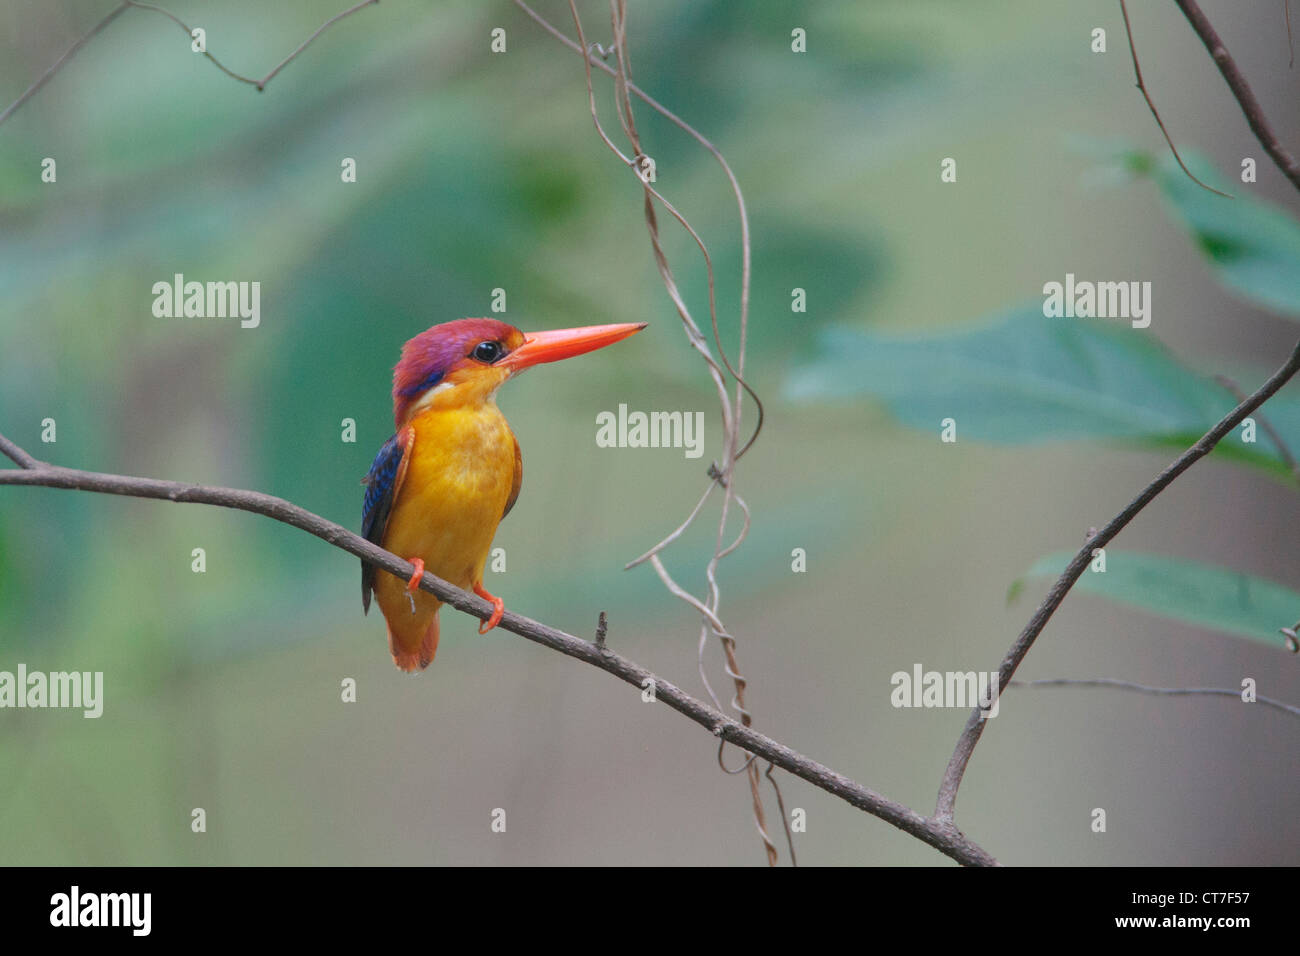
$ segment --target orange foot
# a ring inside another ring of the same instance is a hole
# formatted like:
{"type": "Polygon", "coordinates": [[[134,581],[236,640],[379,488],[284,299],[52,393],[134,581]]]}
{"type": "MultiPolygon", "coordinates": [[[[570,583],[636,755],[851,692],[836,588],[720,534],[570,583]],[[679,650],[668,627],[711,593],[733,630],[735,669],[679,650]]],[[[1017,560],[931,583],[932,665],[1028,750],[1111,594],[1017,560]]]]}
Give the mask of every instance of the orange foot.
{"type": "Polygon", "coordinates": [[[419,557],[408,558],[409,563],[415,568],[414,572],[407,583],[405,588],[410,592],[415,592],[419,587],[420,582],[425,572],[425,562],[419,557]]]}
{"type": "Polygon", "coordinates": [[[493,595],[483,588],[481,583],[475,583],[473,589],[475,593],[494,605],[494,610],[492,614],[479,628],[479,634],[485,634],[497,626],[504,614],[504,601],[500,598],[493,595]]]}
{"type": "Polygon", "coordinates": [[[425,571],[425,564],[421,558],[413,557],[408,559],[415,569],[406,586],[412,615],[416,614],[415,594],[419,587],[419,584],[425,571]]]}

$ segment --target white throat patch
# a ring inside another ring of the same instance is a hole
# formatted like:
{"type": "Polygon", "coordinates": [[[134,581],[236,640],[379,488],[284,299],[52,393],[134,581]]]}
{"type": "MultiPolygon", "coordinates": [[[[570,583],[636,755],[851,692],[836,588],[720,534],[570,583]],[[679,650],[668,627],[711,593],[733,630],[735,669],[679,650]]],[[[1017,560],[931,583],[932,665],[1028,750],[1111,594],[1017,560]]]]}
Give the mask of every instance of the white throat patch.
{"type": "Polygon", "coordinates": [[[410,414],[413,415],[431,406],[436,396],[441,393],[455,388],[457,383],[449,382],[443,382],[426,391],[412,407],[410,414]]]}

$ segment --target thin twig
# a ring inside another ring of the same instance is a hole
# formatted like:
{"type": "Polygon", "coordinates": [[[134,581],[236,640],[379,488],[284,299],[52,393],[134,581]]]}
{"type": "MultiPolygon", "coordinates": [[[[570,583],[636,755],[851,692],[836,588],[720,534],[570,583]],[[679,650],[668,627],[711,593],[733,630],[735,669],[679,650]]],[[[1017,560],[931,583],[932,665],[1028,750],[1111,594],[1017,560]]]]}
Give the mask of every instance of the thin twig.
{"type": "MultiPolygon", "coordinates": [[[[1300,467],[1285,441],[1263,414],[1256,414],[1254,417],[1273,443],[1280,457],[1299,482],[1300,480],[1300,467]]],[[[1246,401],[1246,395],[1235,381],[1226,375],[1215,375],[1215,381],[1231,393],[1238,402],[1246,401]]]]}
{"type": "MultiPolygon", "coordinates": [[[[123,0],[128,6],[157,13],[173,21],[185,34],[189,38],[193,38],[193,30],[177,16],[164,8],[156,5],[140,2],[136,0],[123,0]]],[[[221,71],[231,78],[250,85],[258,86],[258,81],[253,78],[246,77],[233,71],[227,67],[214,55],[205,49],[202,54],[207,59],[221,71]]]]}
{"type": "Polygon", "coordinates": [[[0,452],[24,469],[30,470],[45,467],[44,463],[32,456],[19,446],[0,434],[0,452]]]}
{"type": "Polygon", "coordinates": [[[1290,14],[1290,0],[1283,0],[1284,12],[1287,35],[1289,55],[1289,69],[1294,67],[1294,47],[1290,14]]]}
{"type": "MultiPolygon", "coordinates": [[[[769,761],[825,791],[913,836],[963,864],[986,866],[997,865],[996,860],[950,824],[930,820],[708,706],[634,662],[606,648],[507,610],[497,629],[509,632],[601,669],[638,689],[653,681],[656,699],[732,744],[769,761]]],[[[300,529],[405,581],[415,572],[412,564],[339,525],[286,500],[259,492],[79,470],[41,463],[0,434],[0,451],[22,467],[0,471],[0,485],[37,486],[223,507],[257,514],[300,529]]],[[[418,586],[457,610],[485,620],[495,611],[491,603],[426,571],[418,586]]]]}
{"type": "MultiPolygon", "coordinates": [[[[729,182],[738,207],[742,252],[742,276],[740,310],[742,351],[746,335],[751,271],[751,250],[749,222],[747,210],[737,178],[720,150],[697,130],[630,80],[626,84],[626,89],[695,140],[714,157],[729,182]]],[[[616,70],[601,60],[591,60],[591,50],[586,50],[534,11],[522,0],[513,0],[515,5],[552,37],[573,51],[584,56],[591,64],[612,77],[616,76],[616,70]]],[[[740,458],[754,443],[762,429],[764,414],[762,404],[755,398],[758,416],[754,431],[735,457],[740,458]]],[[[743,354],[739,358],[737,372],[743,374],[743,354]]],[[[614,51],[601,49],[602,59],[614,51]]],[[[724,352],[721,357],[727,362],[724,352]]]]}
{"type": "Polygon", "coordinates": [[[787,841],[792,866],[798,866],[790,820],[786,810],[781,790],[777,781],[773,774],[774,764],[769,761],[765,774],[775,793],[787,841]]]}
{"type": "MultiPolygon", "coordinates": [[[[717,313],[714,269],[705,244],[688,222],[661,197],[657,197],[694,238],[705,261],[708,280],[708,302],[712,329],[719,356],[738,384],[734,408],[724,432],[725,451],[722,468],[711,468],[711,475],[724,486],[724,493],[713,554],[706,568],[706,578],[709,588],[709,607],[715,620],[720,601],[720,591],[716,577],[718,562],[742,543],[749,530],[749,509],[736,493],[731,480],[737,458],[737,447],[744,392],[748,393],[757,404],[761,422],[762,404],[757,395],[730,361],[721,340],[717,313]],[[732,547],[724,548],[723,543],[730,505],[734,499],[745,514],[744,526],[732,547]]],[[[626,17],[626,0],[611,0],[611,23],[618,66],[615,78],[616,102],[622,127],[637,155],[643,154],[628,90],[630,58],[627,48],[626,17]]],[[[752,725],[752,715],[745,705],[744,696],[748,681],[739,671],[735,638],[723,628],[709,623],[709,627],[723,645],[726,674],[732,679],[735,692],[731,703],[746,727],[752,725]]],[[[770,865],[778,863],[777,848],[768,833],[757,764],[750,758],[745,767],[750,786],[753,817],[770,865]]],[[[647,224],[665,283],[670,289],[676,287],[659,241],[651,195],[658,195],[645,182],[646,196],[645,209],[647,224]]],[[[738,362],[743,369],[747,316],[742,308],[738,362]]],[[[748,276],[742,277],[742,299],[747,299],[748,276]]],[[[728,419],[728,402],[723,397],[724,422],[728,419]]],[[[687,327],[694,327],[687,314],[682,314],[687,327]]],[[[773,778],[769,775],[779,799],[780,793],[773,778]]],[[[720,744],[719,763],[725,769],[720,744]]],[[[743,199],[737,188],[738,201],[743,208],[743,199]]],[[[590,66],[586,73],[590,82],[590,66]]]]}
{"type": "Polygon", "coordinates": [[[1164,124],[1144,82],[1134,41],[1125,0],[1119,0],[1135,72],[1136,83],[1168,144],[1174,157],[1186,175],[1199,186],[1213,193],[1230,199],[1234,197],[1227,193],[1208,185],[1195,176],[1185,164],[1164,124]]]}
{"type": "MultiPolygon", "coordinates": [[[[1159,696],[1221,696],[1241,700],[1241,691],[1228,688],[1170,688],[1149,686],[1130,681],[1106,678],[1086,679],[1075,679],[1060,678],[1023,681],[1013,681],[1011,685],[1029,688],[1063,686],[1092,687],[1106,687],[1159,696]]],[[[1252,701],[1279,710],[1300,718],[1300,707],[1267,697],[1258,696],[1252,701]]]]}
{"type": "MultiPolygon", "coordinates": [[[[194,32],[179,17],[162,7],[136,0],[124,0],[84,35],[26,91],[0,114],[0,124],[4,121],[43,86],[77,51],[128,8],[135,8],[160,14],[177,24],[190,37],[194,32]]],[[[244,76],[229,69],[210,52],[204,51],[203,55],[221,71],[233,79],[253,86],[260,91],[282,70],[333,24],[367,6],[377,4],[380,0],[362,0],[353,6],[329,18],[291,53],[260,79],[244,76]]]]}
{"type": "MultiPolygon", "coordinates": [[[[245,76],[237,73],[228,68],[213,55],[205,50],[202,54],[224,73],[233,79],[253,86],[260,92],[270,80],[295,58],[326,29],[335,22],[367,6],[375,4],[380,0],[363,0],[352,7],[337,14],[329,19],[265,76],[260,79],[245,76]]],[[[173,13],[159,6],[134,0],[123,0],[127,5],[141,9],[154,11],[173,21],[189,36],[193,36],[193,30],[173,13]]]]}
{"type": "Polygon", "coordinates": [[[257,84],[257,89],[260,91],[293,60],[298,56],[326,30],[335,23],[369,5],[377,4],[380,0],[362,0],[352,7],[340,12],[327,20],[291,53],[263,77],[257,84]]]}
{"type": "MultiPolygon", "coordinates": [[[[1135,499],[1081,548],[1055,583],[1005,656],[998,671],[998,686],[1007,688],[1024,657],[1073,586],[1092,560],[1094,549],[1104,547],[1161,492],[1197,461],[1205,456],[1248,415],[1274,394],[1300,370],[1300,343],[1298,343],[1286,363],[1255,392],[1226,416],[1157,476],[1135,499]]],[[[948,764],[940,785],[934,817],[941,822],[952,822],[957,793],[967,766],[987,722],[977,705],[970,715],[948,764]]]]}
{"type": "MultiPolygon", "coordinates": [[[[652,185],[644,167],[646,155],[641,143],[630,98],[630,55],[627,47],[626,0],[610,0],[612,40],[608,55],[602,45],[588,43],[575,2],[568,3],[578,39],[567,44],[583,58],[589,112],[600,140],[628,167],[636,173],[644,194],[643,208],[656,265],[691,344],[704,359],[719,396],[723,423],[724,453],[721,468],[715,463],[709,470],[711,480],[725,488],[714,551],[706,570],[708,598],[703,602],[672,581],[657,555],[668,543],[667,539],[650,550],[655,569],[671,593],[695,607],[705,619],[697,660],[705,688],[716,704],[717,699],[704,671],[702,651],[710,630],[724,646],[725,670],[736,688],[731,703],[746,728],[752,725],[752,715],[745,706],[744,695],[747,682],[737,667],[735,639],[729,634],[716,613],[721,598],[716,577],[717,562],[737,548],[749,530],[749,508],[735,493],[731,479],[737,457],[741,404],[747,392],[757,404],[761,428],[762,406],[757,396],[742,376],[747,311],[742,308],[739,368],[733,367],[722,344],[717,314],[714,268],[707,246],[686,218],[652,185]],[[658,201],[694,240],[705,262],[708,285],[708,303],[715,344],[725,368],[738,381],[734,408],[728,397],[725,377],[682,297],[661,244],[655,206],[658,201]],[[615,55],[616,68],[608,69],[615,81],[615,101],[619,122],[631,148],[630,157],[619,148],[604,129],[597,109],[592,76],[592,46],[603,56],[615,55]],[[744,525],[734,545],[722,546],[730,507],[733,499],[744,514],[744,525]]],[[[758,768],[750,758],[741,769],[749,778],[754,819],[770,865],[778,863],[777,848],[767,832],[758,768]]],[[[705,494],[672,539],[694,521],[709,493],[705,494]]],[[[746,220],[743,195],[732,176],[733,186],[743,224],[746,220]]],[[[554,35],[563,36],[524,5],[519,6],[554,35]]],[[[748,268],[742,270],[742,301],[748,303],[748,268]]],[[[748,246],[747,229],[742,228],[742,245],[748,246]]],[[[720,745],[719,764],[726,770],[720,745]]]]}
{"type": "Polygon", "coordinates": [[[118,17],[132,4],[124,1],[112,10],[84,35],[80,38],[23,93],[0,114],[0,125],[29,99],[71,59],[73,55],[118,17]]]}
{"type": "Polygon", "coordinates": [[[1251,129],[1270,157],[1296,188],[1300,190],[1300,161],[1283,146],[1273,130],[1251,88],[1221,39],[1195,0],[1175,0],[1194,30],[1201,39],[1238,102],[1251,129]]]}

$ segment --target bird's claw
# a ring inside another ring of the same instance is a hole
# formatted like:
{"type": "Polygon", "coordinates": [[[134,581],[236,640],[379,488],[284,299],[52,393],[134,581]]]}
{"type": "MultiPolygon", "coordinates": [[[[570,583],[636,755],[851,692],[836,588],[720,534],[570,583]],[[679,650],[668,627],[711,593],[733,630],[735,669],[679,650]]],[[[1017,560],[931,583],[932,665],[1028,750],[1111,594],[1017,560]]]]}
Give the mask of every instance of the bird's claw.
{"type": "Polygon", "coordinates": [[[482,635],[487,633],[497,626],[502,618],[504,611],[504,601],[484,589],[481,584],[476,583],[473,589],[476,594],[493,604],[494,610],[487,620],[480,625],[478,632],[482,635]]]}
{"type": "Polygon", "coordinates": [[[421,558],[415,557],[408,559],[415,569],[406,585],[407,596],[411,607],[411,612],[414,616],[416,609],[414,594],[419,588],[419,584],[425,572],[425,563],[421,558]]]}

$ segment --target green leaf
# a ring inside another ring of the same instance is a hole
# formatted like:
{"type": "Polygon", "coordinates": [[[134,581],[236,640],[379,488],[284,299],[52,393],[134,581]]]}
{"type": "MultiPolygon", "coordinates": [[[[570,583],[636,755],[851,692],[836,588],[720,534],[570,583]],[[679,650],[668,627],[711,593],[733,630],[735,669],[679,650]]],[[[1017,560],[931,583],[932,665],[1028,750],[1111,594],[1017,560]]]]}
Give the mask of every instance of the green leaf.
{"type": "MultiPolygon", "coordinates": [[[[1177,621],[1248,638],[1276,647],[1286,646],[1279,628],[1292,627],[1300,616],[1300,593],[1259,577],[1207,564],[1157,555],[1134,552],[1107,551],[1105,572],[1084,571],[1073,590],[1097,595],[1177,621]]],[[[1056,578],[1074,557],[1072,552],[1058,552],[1038,560],[1025,576],[1056,578]]]]}
{"type": "Polygon", "coordinates": [[[1188,228],[1197,248],[1208,260],[1218,280],[1235,292],[1260,305],[1292,317],[1300,317],[1300,223],[1278,207],[1255,200],[1248,195],[1249,184],[1226,185],[1206,157],[1193,153],[1184,153],[1184,160],[1201,181],[1235,195],[1230,199],[1212,193],[1193,182],[1169,155],[1157,162],[1138,154],[1128,154],[1123,160],[1130,169],[1151,176],[1176,218],[1188,228]]]}
{"type": "MultiPolygon", "coordinates": [[[[821,333],[817,358],[796,368],[786,382],[786,396],[802,401],[870,396],[883,402],[901,423],[936,435],[944,418],[956,418],[958,437],[1013,445],[1062,439],[1099,438],[1131,440],[1153,447],[1192,443],[1236,404],[1224,387],[1184,366],[1148,334],[1101,319],[1045,318],[1039,306],[1033,304],[987,324],[933,335],[900,337],[869,330],[834,328],[821,333]]],[[[1219,446],[1237,458],[1278,471],[1283,461],[1261,430],[1254,443],[1243,443],[1240,428],[1219,446]]],[[[1300,401],[1280,394],[1272,421],[1293,447],[1300,446],[1300,401]]]]}

